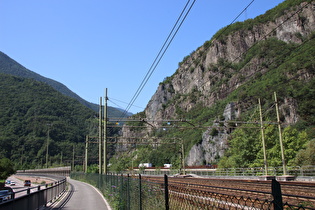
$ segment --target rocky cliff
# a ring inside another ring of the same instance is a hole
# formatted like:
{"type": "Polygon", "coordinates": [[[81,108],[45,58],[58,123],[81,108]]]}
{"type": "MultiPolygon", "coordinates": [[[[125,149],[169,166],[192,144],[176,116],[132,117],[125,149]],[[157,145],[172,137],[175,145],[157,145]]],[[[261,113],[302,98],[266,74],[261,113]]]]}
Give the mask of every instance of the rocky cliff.
{"type": "MultiPolygon", "coordinates": [[[[198,105],[206,108],[212,107],[216,102],[224,99],[234,91],[251,80],[268,72],[270,67],[276,61],[273,56],[269,57],[262,55],[251,57],[249,54],[253,52],[261,42],[272,39],[279,40],[286,44],[299,44],[306,40],[314,31],[315,27],[314,1],[305,1],[293,6],[289,8],[282,8],[287,5],[295,1],[288,1],[281,4],[277,7],[258,17],[241,23],[236,23],[222,29],[209,41],[188,56],[180,63],[179,67],[173,75],[161,82],[148,104],[144,112],[145,118],[154,122],[163,119],[177,119],[181,118],[179,113],[188,112],[193,109],[198,105]]],[[[224,154],[224,152],[228,145],[229,130],[220,130],[213,136],[213,129],[217,125],[215,123],[203,131],[202,140],[192,146],[186,158],[187,165],[199,165],[213,162],[224,154]]],[[[237,119],[248,106],[246,96],[243,100],[233,103],[227,102],[225,112],[217,114],[223,116],[225,121],[237,119]]],[[[288,97],[285,100],[281,110],[284,114],[284,121],[288,123],[293,123],[297,121],[299,117],[296,112],[297,109],[295,100],[288,97]]],[[[147,131],[137,135],[149,135],[147,131]]],[[[304,80],[315,75],[308,75],[304,80]]],[[[125,129],[124,133],[129,133],[125,129]]]]}
{"type": "MultiPolygon", "coordinates": [[[[252,25],[248,23],[248,28],[241,28],[227,35],[222,35],[217,39],[213,39],[202,46],[184,60],[173,76],[166,81],[160,84],[156,92],[152,97],[145,110],[147,118],[167,118],[176,116],[173,104],[164,109],[162,108],[176,96],[194,93],[199,93],[197,101],[186,99],[177,103],[182,109],[189,111],[197,102],[201,102],[206,106],[212,106],[215,101],[223,98],[243,84],[257,72],[264,72],[268,69],[262,69],[262,63],[265,62],[264,58],[259,59],[255,58],[249,61],[246,66],[237,72],[232,68],[225,68],[224,71],[220,71],[224,62],[239,63],[246,53],[251,47],[259,42],[273,37],[286,42],[302,43],[301,37],[306,37],[314,31],[315,25],[315,14],[313,4],[304,2],[299,5],[284,11],[284,14],[274,20],[252,25]]],[[[245,25],[252,20],[242,23],[245,25]]],[[[258,16],[256,19],[263,18],[258,16]]]]}

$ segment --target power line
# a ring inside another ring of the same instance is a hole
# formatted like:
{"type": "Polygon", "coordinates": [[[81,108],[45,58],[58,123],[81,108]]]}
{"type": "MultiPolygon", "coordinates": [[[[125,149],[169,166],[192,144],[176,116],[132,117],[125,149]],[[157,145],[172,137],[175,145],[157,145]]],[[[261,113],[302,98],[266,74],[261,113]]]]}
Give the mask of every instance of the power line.
{"type": "Polygon", "coordinates": [[[126,108],[123,114],[122,113],[122,117],[126,116],[127,113],[141,92],[158,65],[171,43],[176,35],[179,29],[183,23],[190,11],[196,1],[196,0],[193,1],[189,7],[190,0],[188,0],[188,1],[185,6],[177,20],[168,36],[151,66],[145,76],[138,88],[136,92],[126,108]]]}
{"type": "MultiPolygon", "coordinates": [[[[253,0],[239,13],[227,27],[217,36],[220,37],[225,31],[226,30],[242,15],[250,6],[255,0],[253,0]]],[[[196,1],[194,1],[189,10],[190,10],[193,5],[195,2],[196,1]]],[[[185,17],[186,17],[188,13],[187,13],[185,17]]],[[[177,32],[179,28],[178,28],[176,32],[177,32]]],[[[164,51],[163,56],[165,52],[166,51],[164,51]]],[[[170,42],[168,45],[169,47],[170,42]]],[[[155,67],[156,69],[157,64],[155,67]]],[[[173,36],[172,40],[174,38],[173,36]]],[[[161,56],[160,60],[162,58],[161,56]]],[[[151,75],[153,73],[152,71],[151,75]]]]}
{"type": "MultiPolygon", "coordinates": [[[[129,104],[130,103],[126,102],[116,99],[112,98],[108,98],[109,101],[118,107],[124,109],[112,100],[114,100],[121,103],[125,104],[129,104]]],[[[143,109],[145,108],[135,105],[131,105],[134,107],[140,108],[143,109]]]]}
{"type": "MultiPolygon", "coordinates": [[[[134,102],[144,87],[150,77],[155,69],[159,62],[162,58],[165,52],[173,39],[175,35],[174,33],[173,37],[168,44],[165,42],[159,53],[141,84],[138,89],[130,103],[129,102],[127,109],[124,111],[127,112],[134,102]],[[165,45],[167,45],[167,46],[162,53],[162,51],[165,45]],[[161,57],[160,55],[161,52],[161,57]]],[[[237,58],[234,59],[233,62],[240,58],[251,49],[256,45],[257,45],[259,41],[265,39],[278,28],[300,11],[304,8],[301,8],[301,9],[288,18],[278,25],[269,33],[268,33],[261,39],[256,42],[237,58]]],[[[255,124],[259,125],[258,121],[251,122],[233,121],[226,121],[228,122],[223,121],[223,123],[230,123],[251,124],[255,124]]],[[[305,41],[300,45],[293,50],[291,50],[290,54],[288,53],[291,58],[297,56],[292,54],[295,50],[297,50],[308,41],[312,40],[312,38],[308,39],[310,40],[305,41]]],[[[272,125],[277,123],[269,122],[264,122],[264,124],[272,125]]],[[[140,143],[135,141],[131,142],[125,141],[124,144],[131,143],[136,143],[134,144],[140,143]]],[[[123,139],[126,139],[135,138],[139,139],[139,137],[123,137],[123,139]]],[[[211,126],[208,128],[218,128],[216,129],[223,128],[216,126],[211,126]]],[[[230,126],[227,128],[237,128],[238,126],[236,125],[234,126],[230,126]]],[[[246,11],[247,7],[251,4],[252,4],[254,0],[242,11],[242,12],[246,11]]],[[[203,129],[204,128],[198,127],[197,127],[193,129],[199,128],[203,129]]],[[[183,126],[183,129],[191,129],[189,128],[184,128],[183,126]]],[[[227,69],[227,66],[222,67],[227,69]]],[[[145,143],[150,144],[150,141],[145,143]]],[[[223,33],[223,31],[220,35],[220,37],[223,33]]],[[[255,128],[257,127],[249,127],[251,128],[255,128]]],[[[168,128],[172,128],[172,127],[169,126],[168,128]]],[[[234,22],[237,18],[233,20],[234,22]]],[[[178,30],[180,26],[176,29],[178,30]]],[[[178,128],[179,127],[174,127],[174,128],[178,128]]],[[[272,108],[270,106],[270,108],[268,110],[272,108]]],[[[258,125],[257,129],[259,129],[258,125]]],[[[257,72],[253,73],[256,74],[257,72]]],[[[116,142],[114,143],[117,143],[117,139],[116,142]]],[[[187,12],[186,15],[188,14],[187,12]]],[[[276,61],[271,61],[274,62],[276,61]]],[[[141,126],[136,126],[139,127],[141,126]]],[[[166,127],[168,126],[163,126],[166,127]]]]}
{"type": "MultiPolygon", "coordinates": [[[[275,30],[282,26],[285,23],[293,17],[300,12],[312,2],[309,2],[305,5],[304,5],[295,12],[288,17],[276,26],[268,33],[260,39],[258,40],[244,52],[239,56],[235,58],[232,62],[234,62],[238,60],[243,56],[251,49],[263,40],[265,40],[271,34],[275,32],[275,30]]],[[[217,37],[216,35],[216,40],[218,40],[222,35],[234,22],[237,18],[235,18],[231,23],[231,24],[226,27],[217,37]]],[[[293,52],[294,51],[298,50],[298,49],[309,41],[313,39],[311,38],[303,42],[290,52],[288,52],[288,54],[293,52]]],[[[264,70],[263,69],[262,67],[261,69],[247,76],[247,77],[251,77],[256,74],[264,70]]],[[[253,1],[237,16],[238,18],[253,2],[253,1]]],[[[227,69],[229,64],[227,64],[222,67],[222,70],[227,69]]],[[[212,77],[218,76],[222,72],[217,72],[216,74],[212,75],[212,77]]],[[[277,61],[275,60],[274,60],[270,62],[269,65],[277,61]]],[[[205,53],[208,48],[212,46],[210,45],[207,46],[209,47],[205,49],[204,52],[205,53]]],[[[187,68],[191,68],[191,66],[195,63],[193,63],[187,68]]],[[[209,81],[207,81],[200,86],[202,86],[209,81]]]]}
{"type": "MultiPolygon", "coordinates": [[[[171,31],[165,41],[158,54],[152,64],[141,83],[138,88],[136,92],[120,117],[124,118],[135,101],[136,100],[146,84],[158,65],[177,33],[186,18],[196,1],[196,0],[193,1],[189,7],[190,0],[188,0],[184,8],[178,18],[171,31]]],[[[220,33],[219,36],[237,20],[248,8],[255,0],[252,0],[234,19],[230,24],[229,26],[225,28],[226,29],[220,33]]]]}
{"type": "MultiPolygon", "coordinates": [[[[234,59],[234,61],[238,59],[242,56],[252,48],[259,43],[259,41],[266,39],[266,38],[278,28],[293,17],[293,16],[297,14],[304,8],[309,4],[305,5],[293,14],[291,15],[285,20],[279,24],[272,30],[264,36],[259,40],[256,42],[237,58],[234,59]]],[[[292,52],[299,49],[302,46],[309,41],[313,39],[311,38],[308,40],[303,42],[293,50],[290,52],[292,56],[292,52]]],[[[248,6],[237,16],[238,17],[252,4],[254,0],[253,1],[252,0],[248,6]]],[[[147,75],[151,76],[150,75],[154,72],[152,72],[149,71],[147,75]]],[[[237,19],[236,17],[232,22],[228,27],[237,19]]],[[[144,83],[142,83],[144,86],[147,81],[143,80],[144,83]]],[[[135,93],[136,98],[140,93],[139,91],[136,96],[136,94],[135,93]]],[[[138,90],[142,90],[143,86],[142,87],[138,90]]],[[[224,33],[223,32],[219,34],[221,35],[220,36],[224,33]]],[[[130,105],[131,104],[135,101],[132,101],[133,102],[128,104],[130,105]]],[[[151,67],[153,67],[154,63],[153,63],[151,67]]],[[[227,66],[226,66],[222,68],[227,68],[227,66]]],[[[258,72],[256,72],[252,74],[256,74],[258,72]]],[[[271,63],[274,62],[276,61],[272,61],[271,63]]],[[[296,54],[294,57],[297,56],[296,54]]],[[[164,48],[160,49],[162,50],[164,48]]],[[[187,12],[186,15],[188,14],[187,12]]],[[[292,58],[291,55],[290,57],[292,58]]],[[[162,58],[161,56],[160,59],[162,58]]],[[[269,110],[271,107],[268,109],[269,110]]],[[[159,51],[161,52],[163,51],[159,51]]],[[[289,59],[288,57],[287,59],[289,59]]],[[[154,71],[154,69],[152,70],[154,71]]],[[[262,71],[261,69],[260,71],[262,71]]],[[[149,79],[148,77],[147,79],[149,79]]],[[[192,8],[192,5],[191,6],[192,8]]],[[[151,68],[150,69],[151,71],[151,68]]]]}
{"type": "Polygon", "coordinates": [[[255,0],[253,0],[239,13],[227,27],[217,36],[220,37],[232,24],[244,13],[255,0]]]}
{"type": "MultiPolygon", "coordinates": [[[[156,68],[158,64],[162,58],[168,47],[175,36],[181,25],[185,19],[189,12],[195,2],[195,0],[190,6],[190,7],[186,13],[185,16],[178,27],[176,31],[173,35],[170,41],[168,41],[176,27],[184,12],[189,4],[190,1],[188,1],[180,16],[177,21],[169,35],[163,45],[160,51],[155,59],[146,75],[132,99],[125,110],[124,115],[126,114],[137,98],[146,84],[148,80],[156,68]],[[165,45],[167,47],[164,49],[165,45]]],[[[302,9],[308,5],[305,5],[305,6],[289,17],[281,23],[270,32],[268,33],[262,38],[256,42],[243,53],[238,57],[234,59],[234,61],[240,58],[241,57],[252,48],[260,41],[266,38],[278,28],[291,18],[296,14],[302,9]]],[[[221,36],[238,18],[242,15],[255,0],[252,0],[233,20],[217,37],[217,38],[221,36]]]]}
{"type": "MultiPolygon", "coordinates": [[[[275,30],[281,26],[295,15],[299,13],[302,9],[308,6],[311,2],[309,2],[286,19],[275,27],[275,28],[268,33],[260,39],[253,43],[253,45],[251,46],[244,52],[239,56],[235,58],[235,59],[231,61],[234,62],[238,60],[243,56],[251,49],[255,46],[261,41],[266,39],[270,34],[274,33],[275,30]]],[[[244,13],[247,9],[253,2],[253,1],[249,3],[245,9],[243,9],[241,13],[226,27],[224,29],[215,39],[210,42],[213,42],[214,40],[218,40],[227,29],[232,26],[232,25],[242,13],[244,13]]],[[[228,68],[228,64],[226,64],[226,65],[222,67],[222,70],[228,68]]],[[[211,76],[213,77],[217,76],[221,73],[219,72],[213,75],[211,76]]],[[[203,51],[206,52],[206,50],[212,46],[211,44],[203,51]]],[[[249,77],[258,72],[256,72],[251,75],[247,76],[249,77]]],[[[193,64],[193,63],[188,67],[190,68],[193,64]]],[[[206,82],[201,85],[202,87],[206,82]]]]}

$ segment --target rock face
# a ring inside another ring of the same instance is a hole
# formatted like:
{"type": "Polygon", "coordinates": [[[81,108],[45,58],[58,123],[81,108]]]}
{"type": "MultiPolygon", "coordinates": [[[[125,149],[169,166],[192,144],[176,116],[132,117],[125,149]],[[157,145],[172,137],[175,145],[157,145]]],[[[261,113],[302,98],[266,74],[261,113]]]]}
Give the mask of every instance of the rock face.
{"type": "Polygon", "coordinates": [[[225,37],[218,40],[212,40],[210,47],[203,46],[198,49],[183,61],[181,66],[177,70],[175,74],[165,82],[159,85],[158,89],[149,102],[145,110],[146,116],[153,119],[163,116],[164,118],[175,116],[174,108],[169,106],[165,109],[161,108],[176,96],[188,94],[195,92],[200,94],[196,102],[188,99],[178,104],[182,109],[189,111],[197,102],[201,102],[206,106],[211,106],[216,100],[224,98],[235,89],[240,86],[256,72],[258,64],[264,62],[264,60],[253,60],[238,73],[232,71],[234,69],[229,69],[224,72],[219,72],[214,66],[222,62],[230,62],[235,63],[239,61],[244,53],[252,46],[260,41],[273,37],[286,42],[302,43],[301,36],[306,36],[312,33],[315,27],[315,12],[312,4],[308,4],[304,2],[293,10],[285,11],[283,15],[273,21],[271,21],[252,26],[252,29],[241,29],[230,34],[225,37]],[[217,87],[217,83],[225,79],[221,86],[217,87]],[[228,74],[231,78],[224,79],[228,74]]]}
{"type": "MultiPolygon", "coordinates": [[[[227,141],[231,130],[227,129],[221,129],[218,122],[215,122],[213,127],[208,128],[202,135],[202,140],[201,144],[197,144],[192,147],[186,159],[186,163],[188,166],[199,165],[203,165],[215,162],[218,158],[223,156],[225,151],[228,147],[227,141]]],[[[224,118],[224,121],[233,120],[237,117],[238,114],[235,108],[235,103],[231,103],[227,104],[223,114],[224,118]]],[[[223,125],[228,128],[227,124],[223,125]]]]}
{"type": "MultiPolygon", "coordinates": [[[[245,83],[250,79],[259,71],[263,74],[268,68],[262,69],[261,66],[265,62],[264,58],[255,58],[250,60],[244,67],[237,71],[228,65],[240,62],[246,52],[253,46],[261,41],[271,38],[277,39],[289,43],[301,43],[303,39],[300,37],[307,37],[315,30],[315,14],[313,4],[304,2],[287,10],[281,15],[271,21],[264,21],[264,15],[257,17],[259,24],[251,24],[252,20],[248,20],[244,23],[237,23],[246,25],[246,27],[242,27],[227,34],[214,38],[206,43],[184,59],[179,67],[174,74],[159,85],[144,111],[147,119],[172,119],[177,118],[176,109],[180,109],[186,113],[198,104],[202,104],[205,107],[210,107],[218,100],[226,98],[230,93],[245,83]],[[222,66],[228,67],[222,70],[222,66]]],[[[215,122],[214,126],[206,130],[202,136],[202,141],[192,147],[186,159],[187,165],[199,165],[213,162],[219,157],[223,155],[227,147],[227,141],[230,130],[221,130],[215,131],[215,122]]],[[[280,109],[284,113],[286,122],[296,122],[298,118],[295,101],[288,98],[280,109]]],[[[225,120],[233,120],[239,117],[244,107],[241,103],[229,103],[222,114],[225,120]]]]}

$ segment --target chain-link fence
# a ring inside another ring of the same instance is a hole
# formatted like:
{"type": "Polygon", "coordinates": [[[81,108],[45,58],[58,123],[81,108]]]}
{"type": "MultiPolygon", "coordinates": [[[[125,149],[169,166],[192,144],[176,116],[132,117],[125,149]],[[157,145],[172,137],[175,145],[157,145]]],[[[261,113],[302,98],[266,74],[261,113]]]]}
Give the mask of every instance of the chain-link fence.
{"type": "Polygon", "coordinates": [[[71,178],[87,182],[95,186],[101,190],[113,209],[129,210],[130,209],[148,210],[189,209],[277,209],[315,209],[315,197],[300,197],[304,202],[295,203],[293,196],[290,202],[283,202],[282,197],[280,184],[275,179],[269,185],[270,192],[248,190],[244,189],[217,187],[210,186],[206,184],[186,184],[184,178],[181,182],[165,175],[164,178],[158,177],[149,179],[140,175],[136,176],[122,175],[106,175],[77,173],[72,173],[71,178]]]}
{"type": "Polygon", "coordinates": [[[156,210],[164,209],[165,203],[165,197],[164,188],[162,184],[142,180],[140,176],[135,177],[119,175],[110,175],[88,174],[76,172],[77,173],[71,173],[71,178],[82,181],[87,182],[93,185],[99,189],[104,195],[109,202],[112,208],[115,209],[158,209],[156,210]]]}

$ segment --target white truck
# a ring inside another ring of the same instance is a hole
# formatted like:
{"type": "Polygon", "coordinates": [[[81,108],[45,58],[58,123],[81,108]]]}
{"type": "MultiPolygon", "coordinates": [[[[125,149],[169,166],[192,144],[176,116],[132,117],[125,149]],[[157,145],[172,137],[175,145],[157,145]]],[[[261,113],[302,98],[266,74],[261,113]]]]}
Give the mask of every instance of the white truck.
{"type": "Polygon", "coordinates": [[[138,167],[141,168],[147,168],[152,167],[152,163],[140,163],[138,167]]]}

